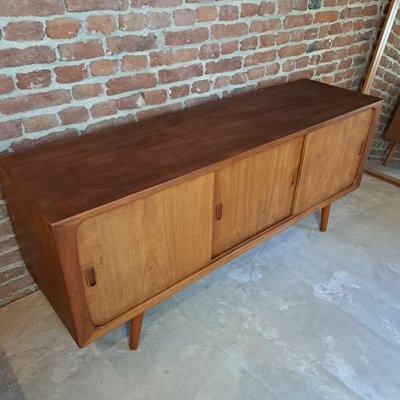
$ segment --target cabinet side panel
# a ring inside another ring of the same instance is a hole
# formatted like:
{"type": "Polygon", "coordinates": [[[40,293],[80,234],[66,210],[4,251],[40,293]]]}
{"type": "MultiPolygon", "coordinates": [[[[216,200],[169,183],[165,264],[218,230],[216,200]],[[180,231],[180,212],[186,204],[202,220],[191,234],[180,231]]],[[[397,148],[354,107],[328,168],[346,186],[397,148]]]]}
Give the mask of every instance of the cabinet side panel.
{"type": "Polygon", "coordinates": [[[294,215],[298,214],[312,207],[349,187],[356,181],[359,168],[366,148],[374,111],[370,109],[326,127],[312,132],[306,137],[306,141],[297,194],[294,209],[294,215]]]}
{"type": "Polygon", "coordinates": [[[67,293],[56,249],[51,227],[39,212],[35,206],[31,203],[3,170],[2,177],[2,187],[21,252],[29,272],[72,336],[75,337],[75,329],[73,321],[67,293]]]}

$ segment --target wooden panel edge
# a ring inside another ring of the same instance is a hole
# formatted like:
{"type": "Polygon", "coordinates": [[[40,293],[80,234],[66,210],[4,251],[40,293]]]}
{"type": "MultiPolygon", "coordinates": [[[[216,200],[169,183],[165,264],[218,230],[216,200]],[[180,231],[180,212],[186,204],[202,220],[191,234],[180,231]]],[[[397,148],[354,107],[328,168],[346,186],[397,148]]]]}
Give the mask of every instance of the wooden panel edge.
{"type": "Polygon", "coordinates": [[[75,334],[73,337],[79,347],[84,347],[88,337],[92,335],[95,330],[95,326],[91,318],[86,301],[85,293],[79,265],[77,245],[76,239],[77,235],[77,230],[81,221],[77,222],[79,223],[52,226],[53,235],[55,239],[55,244],[59,254],[60,262],[64,277],[64,281],[68,291],[71,308],[71,312],[75,323],[75,334]]]}

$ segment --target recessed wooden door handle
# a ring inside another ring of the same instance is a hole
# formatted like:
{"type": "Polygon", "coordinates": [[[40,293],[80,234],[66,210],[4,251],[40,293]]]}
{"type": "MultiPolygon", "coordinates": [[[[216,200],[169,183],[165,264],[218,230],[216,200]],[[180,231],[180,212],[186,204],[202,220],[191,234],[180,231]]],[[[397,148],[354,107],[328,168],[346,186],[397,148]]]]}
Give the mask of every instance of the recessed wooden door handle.
{"type": "Polygon", "coordinates": [[[291,186],[296,184],[298,172],[298,169],[296,168],[292,171],[290,183],[291,186]]]}
{"type": "Polygon", "coordinates": [[[85,270],[86,275],[86,281],[89,287],[92,287],[96,285],[96,278],[95,269],[92,267],[90,267],[85,270]]]}
{"type": "Polygon", "coordinates": [[[218,221],[222,219],[222,203],[218,203],[216,206],[215,213],[215,219],[218,221]]]}

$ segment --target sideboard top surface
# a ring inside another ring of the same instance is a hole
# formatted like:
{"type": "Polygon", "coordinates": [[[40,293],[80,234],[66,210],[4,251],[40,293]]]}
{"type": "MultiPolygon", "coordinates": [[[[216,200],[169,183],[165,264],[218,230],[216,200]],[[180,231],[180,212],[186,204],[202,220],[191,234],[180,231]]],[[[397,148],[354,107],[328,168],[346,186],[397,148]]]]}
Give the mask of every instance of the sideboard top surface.
{"type": "Polygon", "coordinates": [[[379,103],[380,99],[309,80],[301,80],[233,97],[150,119],[67,140],[39,146],[29,150],[0,157],[0,165],[8,175],[35,204],[51,224],[164,183],[257,147],[318,126],[332,119],[379,103]]]}

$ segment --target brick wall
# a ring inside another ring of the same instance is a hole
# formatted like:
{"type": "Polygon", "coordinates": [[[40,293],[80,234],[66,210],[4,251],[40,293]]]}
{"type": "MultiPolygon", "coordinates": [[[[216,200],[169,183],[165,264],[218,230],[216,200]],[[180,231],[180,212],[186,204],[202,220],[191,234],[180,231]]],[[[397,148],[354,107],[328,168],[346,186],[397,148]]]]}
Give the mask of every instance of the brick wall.
{"type": "MultiPolygon", "coordinates": [[[[400,106],[400,57],[399,53],[400,49],[400,11],[399,9],[390,35],[379,67],[372,88],[371,93],[384,99],[380,121],[370,155],[370,159],[382,161],[385,157],[392,143],[383,140],[384,135],[389,126],[397,106],[400,106]]],[[[392,162],[400,162],[400,147],[392,157],[392,162]]]]}
{"type": "MultiPolygon", "coordinates": [[[[232,95],[244,91],[306,77],[357,90],[364,75],[377,28],[382,24],[382,8],[388,0],[277,0],[273,1],[151,0],[0,0],[0,151],[12,151],[41,142],[87,133],[104,127],[150,117],[161,112],[169,112],[192,106],[200,102],[232,95]]],[[[0,305],[4,305],[36,289],[21,260],[4,201],[0,201],[0,305]]]]}

